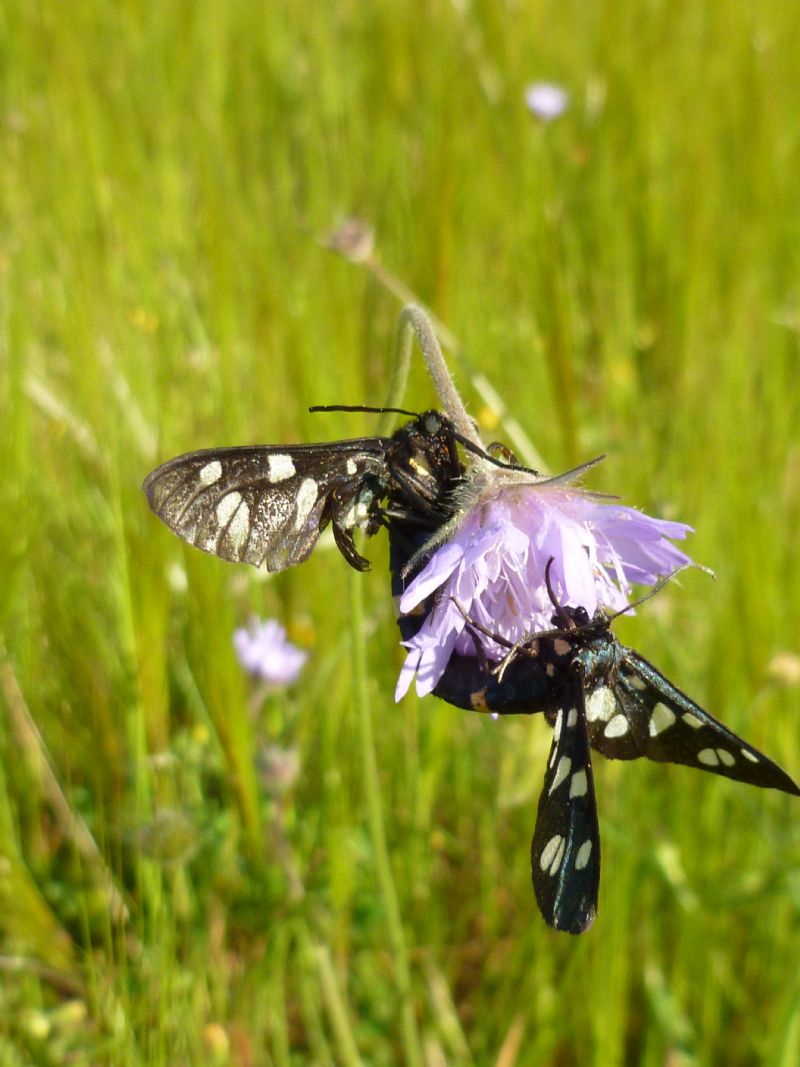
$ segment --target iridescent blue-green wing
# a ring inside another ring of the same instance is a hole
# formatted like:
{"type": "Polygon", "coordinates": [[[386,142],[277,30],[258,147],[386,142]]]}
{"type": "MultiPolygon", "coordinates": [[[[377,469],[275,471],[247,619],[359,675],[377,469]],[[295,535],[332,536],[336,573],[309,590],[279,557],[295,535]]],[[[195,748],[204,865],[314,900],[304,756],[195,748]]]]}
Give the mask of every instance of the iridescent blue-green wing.
{"type": "Polygon", "coordinates": [[[556,715],[554,734],[531,847],[532,880],[538,904],[547,923],[556,929],[578,934],[588,929],[596,916],[600,874],[600,839],[584,704],[583,672],[577,663],[564,686],[563,701],[556,715]]]}

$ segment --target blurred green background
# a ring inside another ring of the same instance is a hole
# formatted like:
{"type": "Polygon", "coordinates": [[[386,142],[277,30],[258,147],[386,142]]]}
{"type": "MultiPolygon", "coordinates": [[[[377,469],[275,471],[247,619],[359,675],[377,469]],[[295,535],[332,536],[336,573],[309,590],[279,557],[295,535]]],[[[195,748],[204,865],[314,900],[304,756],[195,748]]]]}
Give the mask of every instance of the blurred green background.
{"type": "MultiPolygon", "coordinates": [[[[555,471],[604,451],[610,456],[589,483],[655,514],[695,525],[690,552],[718,575],[688,574],[616,629],[715,714],[799,775],[800,299],[800,13],[784,0],[597,4],[447,0],[302,4],[280,0],[6,2],[0,11],[0,470],[0,1063],[306,1065],[665,1065],[800,1064],[800,808],[793,800],[680,768],[595,761],[605,867],[597,922],[580,940],[546,929],[531,895],[528,848],[551,733],[540,718],[492,722],[429,699],[392,702],[399,650],[381,537],[366,545],[374,570],[358,579],[333,550],[273,579],[187,549],[150,514],[139,484],[151,466],[180,451],[219,444],[324,440],[373,432],[374,416],[306,413],[309,403],[381,403],[404,286],[458,336],[457,380],[491,438],[508,435],[475,375],[484,374],[555,471]],[[311,656],[298,685],[263,699],[236,663],[230,638],[252,613],[279,618],[311,656]],[[357,718],[348,603],[357,579],[365,606],[368,721],[357,718]],[[374,256],[357,264],[325,248],[326,235],[349,215],[375,228],[374,256]],[[526,85],[550,79],[571,93],[567,112],[548,124],[525,108],[526,85]]],[[[405,403],[420,410],[435,400],[418,365],[405,403]]]]}

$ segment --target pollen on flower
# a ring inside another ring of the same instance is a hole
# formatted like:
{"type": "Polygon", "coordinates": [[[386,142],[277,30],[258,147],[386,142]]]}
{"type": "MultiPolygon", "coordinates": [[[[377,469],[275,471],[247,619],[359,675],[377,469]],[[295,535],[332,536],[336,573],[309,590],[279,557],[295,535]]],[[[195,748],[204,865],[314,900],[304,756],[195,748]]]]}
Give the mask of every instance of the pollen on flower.
{"type": "Polygon", "coordinates": [[[239,628],[234,631],[233,642],[237,657],[242,667],[256,678],[281,686],[291,685],[296,680],[307,658],[307,653],[298,648],[288,640],[285,628],[274,619],[260,620],[254,616],[247,628],[239,628]]]}
{"type": "Polygon", "coordinates": [[[559,604],[584,608],[591,619],[598,608],[618,611],[627,606],[632,584],[652,585],[692,561],[673,545],[670,539],[683,539],[692,529],[684,524],[655,519],[632,508],[599,500],[595,495],[557,479],[537,481],[491,483],[472,504],[461,523],[408,584],[400,600],[400,612],[410,614],[435,593],[437,599],[417,633],[404,643],[408,651],[396,689],[397,700],[405,693],[416,675],[416,691],[422,696],[434,690],[452,654],[476,655],[476,640],[489,660],[497,662],[506,654],[506,647],[481,632],[481,628],[512,642],[551,628],[553,612],[544,571],[551,559],[550,582],[559,604]]]}

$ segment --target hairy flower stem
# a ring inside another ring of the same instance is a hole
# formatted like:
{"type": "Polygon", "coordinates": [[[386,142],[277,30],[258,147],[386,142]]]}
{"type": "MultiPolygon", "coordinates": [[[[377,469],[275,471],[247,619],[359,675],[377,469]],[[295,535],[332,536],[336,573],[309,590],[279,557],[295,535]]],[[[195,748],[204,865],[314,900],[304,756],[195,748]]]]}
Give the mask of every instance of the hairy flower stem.
{"type": "MultiPolygon", "coordinates": [[[[413,339],[416,338],[443,407],[460,434],[482,449],[483,444],[454,384],[430,319],[424,310],[415,305],[408,305],[402,310],[398,324],[391,376],[386,406],[399,406],[407,382],[413,339]]],[[[389,421],[385,415],[378,432],[385,432],[389,421]]]]}
{"type": "Polygon", "coordinates": [[[385,834],[380,787],[371,717],[367,697],[367,673],[363,619],[362,584],[361,576],[353,573],[350,579],[350,609],[349,613],[352,642],[353,697],[359,728],[359,740],[369,825],[375,860],[376,871],[385,912],[388,934],[395,966],[395,973],[400,1005],[400,1014],[404,1051],[403,1062],[411,1067],[422,1067],[423,1061],[413,1002],[408,956],[396,888],[390,862],[385,834]]]}
{"type": "MultiPolygon", "coordinates": [[[[527,465],[539,470],[545,470],[547,466],[518,421],[511,414],[499,395],[483,372],[477,372],[455,334],[429,309],[422,308],[419,299],[409,286],[389,271],[380,261],[373,250],[360,257],[351,255],[334,240],[328,240],[328,246],[368,272],[379,284],[405,305],[417,305],[446,347],[467,374],[474,389],[502,425],[505,437],[516,453],[527,465]]],[[[405,379],[400,389],[393,394],[396,403],[402,396],[405,385],[405,379]]],[[[389,424],[388,420],[384,425],[383,433],[389,424]]]]}

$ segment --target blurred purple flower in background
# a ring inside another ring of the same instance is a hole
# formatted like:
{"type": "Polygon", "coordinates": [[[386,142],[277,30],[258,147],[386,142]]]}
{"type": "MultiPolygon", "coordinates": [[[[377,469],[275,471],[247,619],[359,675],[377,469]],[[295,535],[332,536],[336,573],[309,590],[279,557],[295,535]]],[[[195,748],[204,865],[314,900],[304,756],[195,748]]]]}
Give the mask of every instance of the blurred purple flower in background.
{"type": "Polygon", "coordinates": [[[299,649],[288,640],[285,628],[272,618],[262,622],[255,616],[247,628],[235,629],[233,637],[234,647],[241,666],[255,677],[275,685],[285,686],[293,683],[297,678],[307,658],[307,653],[299,649]]]}
{"type": "Polygon", "coordinates": [[[537,117],[545,122],[549,122],[562,115],[569,105],[569,93],[557,84],[544,82],[537,82],[528,86],[525,91],[525,101],[530,111],[537,117]]]}
{"type": "Polygon", "coordinates": [[[631,583],[650,585],[692,561],[666,539],[685,537],[691,526],[654,519],[632,508],[602,502],[594,495],[560,480],[494,485],[485,490],[452,537],[440,547],[409,584],[400,601],[400,611],[407,614],[434,592],[439,592],[436,603],[414,638],[403,643],[409,651],[396,686],[396,700],[405,695],[415,674],[417,693],[423,696],[434,689],[454,651],[464,655],[476,655],[474,638],[479,639],[489,660],[500,661],[508,650],[468,626],[463,613],[491,632],[514,642],[527,635],[552,628],[553,608],[546,587],[545,568],[552,557],[550,580],[558,602],[566,606],[583,606],[591,618],[599,607],[618,611],[627,605],[631,583]]]}

